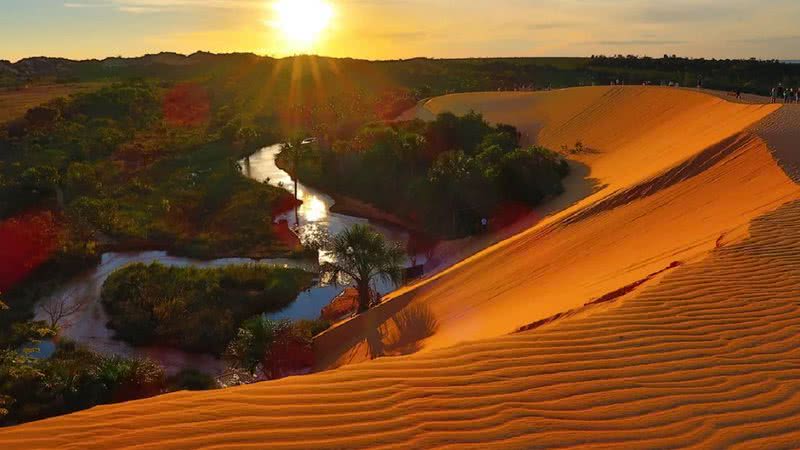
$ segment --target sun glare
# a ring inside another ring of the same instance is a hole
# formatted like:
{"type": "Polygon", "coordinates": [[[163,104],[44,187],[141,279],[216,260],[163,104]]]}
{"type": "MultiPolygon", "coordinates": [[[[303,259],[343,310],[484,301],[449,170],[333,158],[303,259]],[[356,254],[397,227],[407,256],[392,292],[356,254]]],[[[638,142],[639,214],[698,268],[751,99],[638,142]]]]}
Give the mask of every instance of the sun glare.
{"type": "Polygon", "coordinates": [[[330,26],[335,14],[334,6],[326,0],[275,0],[272,5],[275,15],[272,26],[281,33],[286,42],[289,51],[295,51],[310,50],[319,41],[323,34],[330,26]]]}

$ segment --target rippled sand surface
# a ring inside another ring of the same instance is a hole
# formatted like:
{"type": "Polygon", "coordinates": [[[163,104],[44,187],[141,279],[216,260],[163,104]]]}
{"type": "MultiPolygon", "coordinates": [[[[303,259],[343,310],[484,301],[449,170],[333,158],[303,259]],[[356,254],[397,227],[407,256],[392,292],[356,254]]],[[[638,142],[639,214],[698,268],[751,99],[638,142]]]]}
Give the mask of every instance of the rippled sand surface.
{"type": "Polygon", "coordinates": [[[429,280],[400,291],[377,310],[330,330],[317,341],[321,367],[340,367],[312,375],[213,392],[172,394],[142,401],[104,407],[0,431],[2,448],[472,448],[716,448],[789,449],[800,443],[800,190],[790,177],[800,144],[785,136],[796,132],[800,108],[737,104],[700,93],[657,88],[602,87],[538,93],[474,94],[436,98],[424,106],[425,112],[479,110],[492,120],[518,124],[532,140],[556,148],[579,139],[593,151],[577,156],[599,186],[594,193],[550,215],[533,228],[476,255],[429,280]]]}

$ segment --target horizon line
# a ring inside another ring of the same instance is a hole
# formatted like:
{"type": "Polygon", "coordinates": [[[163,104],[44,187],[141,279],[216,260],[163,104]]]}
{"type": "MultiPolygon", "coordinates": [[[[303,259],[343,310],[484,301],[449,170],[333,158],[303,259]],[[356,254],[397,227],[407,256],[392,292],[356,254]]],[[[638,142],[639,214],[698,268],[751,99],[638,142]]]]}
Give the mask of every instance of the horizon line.
{"type": "Polygon", "coordinates": [[[100,57],[75,58],[64,56],[32,55],[13,60],[0,57],[0,61],[16,64],[23,61],[33,59],[58,59],[76,62],[101,62],[111,59],[136,59],[167,54],[188,58],[198,54],[207,54],[217,56],[246,55],[267,59],[280,60],[302,57],[314,57],[332,59],[374,62],[389,62],[408,61],[418,59],[441,60],[469,60],[492,59],[589,59],[593,57],[602,57],[613,58],[619,56],[627,57],[632,55],[638,59],[650,58],[655,59],[664,59],[665,56],[691,60],[734,61],[747,61],[754,60],[763,62],[800,63],[800,55],[796,59],[790,58],[786,59],[780,58],[763,58],[755,56],[748,57],[730,58],[707,56],[684,56],[664,53],[659,56],[644,54],[624,54],[620,53],[581,55],[542,56],[520,55],[490,56],[450,56],[446,57],[426,56],[417,56],[401,58],[374,59],[345,56],[331,56],[319,54],[307,53],[279,56],[248,51],[216,52],[204,50],[196,50],[190,53],[167,50],[162,50],[157,52],[132,55],[119,55],[100,57]]]}

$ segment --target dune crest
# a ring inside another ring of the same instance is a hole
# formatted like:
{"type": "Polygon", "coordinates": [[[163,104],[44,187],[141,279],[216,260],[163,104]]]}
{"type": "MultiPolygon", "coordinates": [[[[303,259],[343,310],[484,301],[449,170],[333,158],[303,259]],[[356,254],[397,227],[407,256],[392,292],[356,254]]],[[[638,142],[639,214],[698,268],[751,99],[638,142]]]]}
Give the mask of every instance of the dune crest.
{"type": "Polygon", "coordinates": [[[537,226],[485,250],[426,281],[391,294],[390,300],[373,311],[328,331],[316,341],[318,368],[331,368],[376,357],[451,346],[458,343],[504,335],[526,325],[575,308],[656,272],[676,261],[687,262],[704,257],[724,234],[729,239],[743,232],[752,219],[798,196],[798,188],[772,159],[767,144],[748,128],[776,111],[780,105],[735,104],[708,94],[676,89],[637,87],[589,87],[546,92],[457,94],[431,99],[422,107],[430,117],[445,110],[461,114],[474,110],[483,113],[489,121],[515,124],[529,141],[558,149],[581,141],[586,151],[570,156],[589,168],[589,179],[605,188],[542,220],[537,226]],[[415,345],[396,347],[386,343],[412,340],[412,333],[396,327],[392,318],[406,308],[424,304],[436,321],[436,329],[415,345]]]}

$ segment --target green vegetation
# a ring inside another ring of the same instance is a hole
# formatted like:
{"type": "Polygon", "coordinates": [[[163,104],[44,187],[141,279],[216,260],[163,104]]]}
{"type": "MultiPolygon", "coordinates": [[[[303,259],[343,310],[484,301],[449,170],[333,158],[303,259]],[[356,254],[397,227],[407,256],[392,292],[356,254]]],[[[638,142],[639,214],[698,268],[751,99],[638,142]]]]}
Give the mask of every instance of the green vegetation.
{"type": "Polygon", "coordinates": [[[301,321],[293,323],[289,321],[275,321],[258,316],[245,321],[226,349],[225,357],[232,367],[244,370],[254,375],[258,374],[267,379],[273,379],[310,369],[313,364],[313,354],[312,347],[313,337],[330,327],[330,323],[323,321],[301,321]]]}
{"type": "Polygon", "coordinates": [[[138,264],[117,271],[108,278],[103,287],[102,301],[110,317],[109,327],[115,330],[119,338],[134,345],[155,345],[170,346],[190,351],[220,354],[234,337],[242,322],[257,314],[278,311],[291,303],[301,291],[309,287],[313,275],[298,269],[288,269],[257,265],[246,265],[207,269],[167,267],[159,264],[146,265],[138,264]]]}
{"type": "Polygon", "coordinates": [[[33,359],[12,349],[0,350],[0,410],[5,410],[5,414],[0,413],[0,425],[11,425],[68,413],[103,404],[127,401],[152,396],[166,391],[166,383],[163,369],[152,361],[140,359],[129,359],[116,356],[103,356],[66,342],[59,344],[53,356],[48,359],[33,359]]]}
{"type": "MultiPolygon", "coordinates": [[[[17,88],[5,89],[0,88],[0,124],[4,123],[22,116],[30,109],[49,102],[55,99],[83,92],[88,92],[96,90],[102,87],[102,83],[76,83],[74,84],[57,84],[35,85],[28,87],[21,86],[17,88]]],[[[0,86],[2,86],[2,81],[0,81],[0,86]]]]}
{"type": "MultiPolygon", "coordinates": [[[[383,124],[427,97],[453,92],[536,89],[609,84],[618,80],[627,84],[675,82],[684,85],[767,94],[779,81],[788,87],[800,85],[800,66],[768,61],[703,60],[667,56],[658,59],[627,56],[579,58],[419,59],[377,62],[302,56],[278,60],[245,54],[215,55],[200,52],[189,57],[167,53],[135,59],[79,62],[44,58],[0,63],[0,87],[13,89],[0,92],[0,244],[4,252],[0,288],[5,291],[0,311],[0,413],[6,424],[32,420],[99,404],[149,395],[166,390],[163,373],[150,362],[103,357],[64,343],[50,360],[34,361],[17,352],[21,345],[53,335],[51,327],[31,321],[33,304],[75,274],[96,263],[104,250],[156,248],[194,257],[269,256],[293,251],[272,232],[273,217],[287,207],[287,192],[242,177],[236,162],[263,145],[279,142],[302,131],[317,138],[317,151],[297,153],[297,164],[290,164],[289,152],[281,158],[300,178],[327,191],[357,198],[416,223],[432,235],[454,237],[476,232],[481,221],[508,203],[533,205],[561,192],[568,166],[560,156],[544,148],[521,148],[519,134],[511,126],[489,126],[480,115],[441,115],[432,123],[383,124]]],[[[240,366],[273,377],[283,370],[287,350],[307,348],[311,338],[329,325],[318,321],[279,325],[250,322],[238,329],[247,318],[286,306],[308,282],[310,275],[292,271],[245,268],[204,270],[135,266],[112,276],[104,290],[104,300],[120,336],[136,344],[166,344],[198,351],[227,352],[240,366]]],[[[349,242],[340,267],[326,267],[357,285],[376,276],[395,277],[394,250],[367,239],[363,255],[349,242]]],[[[215,385],[208,377],[188,371],[168,381],[173,389],[205,389],[215,385]]],[[[581,153],[579,144],[568,153],[581,153]]]]}
{"type": "Polygon", "coordinates": [[[184,369],[177,374],[168,378],[167,382],[170,391],[179,391],[183,390],[194,391],[211,390],[220,388],[214,377],[194,369],[184,369]]]}
{"type": "MultiPolygon", "coordinates": [[[[507,125],[490,126],[481,115],[473,113],[460,117],[445,112],[429,123],[417,122],[366,125],[350,139],[337,141],[329,150],[323,147],[302,157],[297,173],[300,179],[327,192],[337,193],[360,199],[417,223],[432,235],[455,237],[479,232],[481,219],[493,217],[499,209],[510,202],[517,202],[532,206],[563,192],[562,178],[568,174],[569,166],[561,156],[544,148],[519,148],[520,136],[515,128],[507,125]]],[[[294,164],[288,164],[282,153],[280,163],[291,168],[294,164]]]]}
{"type": "Polygon", "coordinates": [[[291,333],[292,325],[290,321],[274,321],[261,316],[256,316],[243,323],[236,336],[229,344],[226,350],[225,357],[230,363],[232,367],[246,370],[254,375],[259,369],[263,371],[269,366],[272,347],[278,339],[291,333]]]}
{"type": "Polygon", "coordinates": [[[602,84],[622,79],[629,84],[670,81],[693,87],[701,76],[708,88],[727,90],[742,88],[749,92],[768,94],[770,88],[780,82],[786,85],[800,85],[800,67],[773,60],[758,60],[696,59],[665,55],[661,58],[639,57],[632,55],[620,55],[581,57],[436,59],[418,58],[403,60],[370,62],[360,60],[302,56],[280,59],[244,54],[215,55],[207,53],[197,53],[190,56],[163,53],[134,59],[111,58],[105,61],[69,61],[52,58],[34,58],[11,64],[0,61],[0,86],[20,86],[34,82],[99,81],[139,77],[174,81],[212,77],[220,87],[227,84],[233,89],[247,92],[248,96],[236,96],[242,105],[264,102],[263,97],[283,103],[280,92],[287,92],[292,82],[299,83],[294,95],[319,96],[312,87],[315,83],[326,96],[339,98],[353,86],[360,86],[362,104],[348,109],[358,108],[388,117],[405,108],[409,98],[422,98],[449,92],[508,89],[526,86],[539,88],[602,84]],[[319,75],[316,81],[311,73],[312,67],[319,75]],[[293,78],[291,74],[295,69],[302,72],[293,78]]]}
{"type": "Polygon", "coordinates": [[[6,329],[31,317],[33,304],[75,274],[97,263],[104,251],[154,248],[194,257],[241,256],[265,257],[294,252],[295,247],[276,238],[272,226],[273,219],[290,197],[285,191],[248,179],[240,173],[237,162],[244,154],[276,139],[265,129],[254,130],[252,118],[245,120],[222,105],[210,105],[205,87],[196,84],[180,85],[133,80],[109,85],[90,93],[83,93],[33,108],[27,114],[0,127],[0,234],[9,271],[0,272],[0,285],[12,310],[0,318],[0,327],[6,329]]]}
{"type": "Polygon", "coordinates": [[[357,224],[333,237],[323,244],[323,248],[333,256],[334,261],[324,263],[321,267],[322,278],[334,282],[343,282],[351,284],[359,291],[359,313],[368,310],[374,303],[371,293],[371,283],[377,279],[383,279],[398,286],[402,281],[403,272],[402,267],[407,253],[397,244],[387,243],[383,236],[369,226],[357,224]]]}
{"type": "Polygon", "coordinates": [[[62,212],[70,228],[78,231],[82,242],[88,234],[90,242],[104,235],[112,246],[166,248],[178,253],[203,257],[238,254],[287,252],[274,239],[271,228],[273,209],[287,195],[284,191],[244,178],[236,162],[245,152],[235,149],[238,138],[253,141],[250,150],[258,148],[250,132],[227,136],[229,125],[173,126],[164,114],[162,90],[149,83],[133,82],[105,87],[94,93],[78,95],[69,101],[58,101],[30,110],[25,117],[9,124],[4,135],[0,134],[0,146],[4,151],[0,166],[0,218],[36,206],[45,205],[62,212]]]}
{"type": "MultiPolygon", "coordinates": [[[[210,376],[188,369],[167,379],[161,366],[151,360],[101,355],[64,339],[59,340],[54,352],[47,360],[32,357],[44,340],[54,338],[57,330],[42,322],[25,321],[15,323],[0,336],[0,426],[12,425],[73,412],[99,405],[149,397],[170,391],[212,389],[217,387],[216,381],[210,376]]],[[[11,313],[6,309],[2,309],[0,316],[11,313]]]]}

